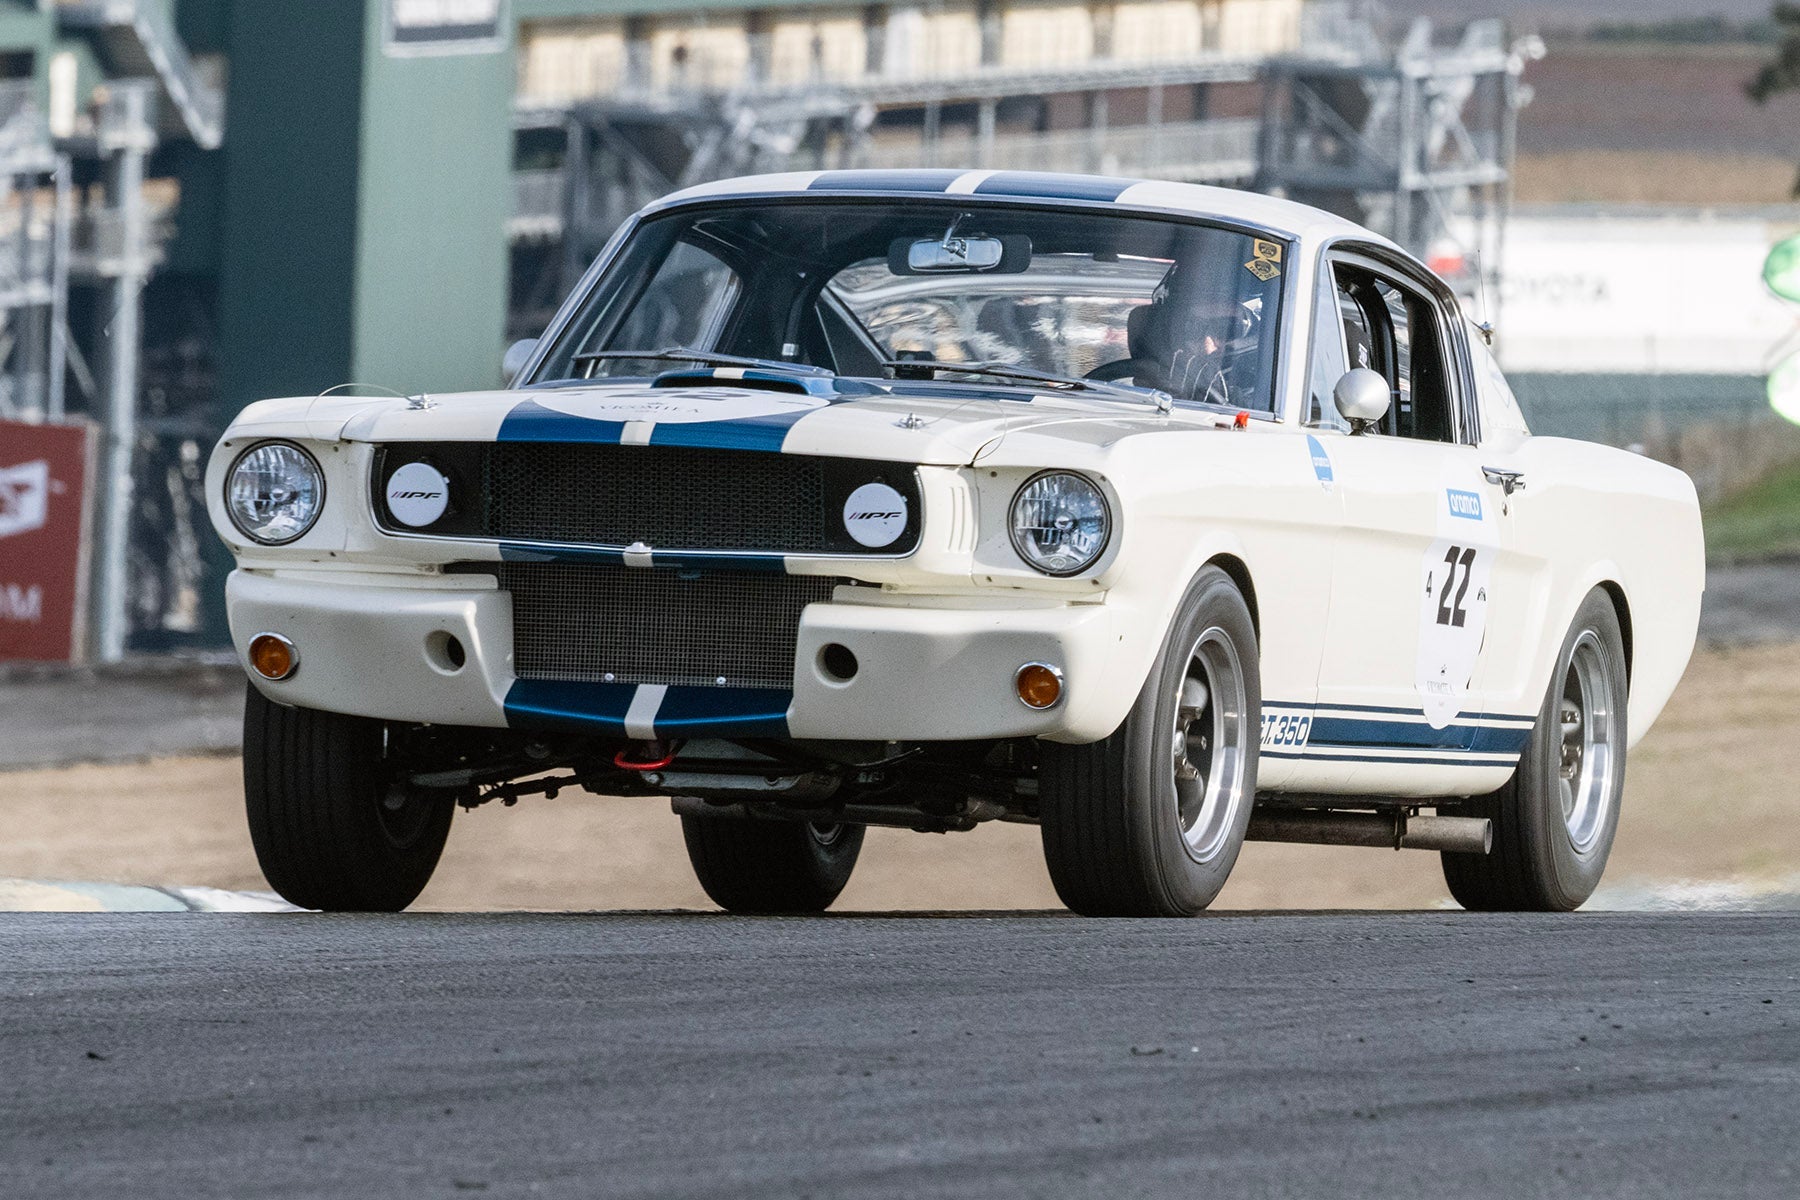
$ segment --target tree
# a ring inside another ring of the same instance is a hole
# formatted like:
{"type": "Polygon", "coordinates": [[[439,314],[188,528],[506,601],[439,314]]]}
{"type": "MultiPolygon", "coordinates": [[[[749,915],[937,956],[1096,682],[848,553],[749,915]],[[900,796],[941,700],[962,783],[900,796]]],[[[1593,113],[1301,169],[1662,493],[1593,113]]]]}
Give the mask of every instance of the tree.
{"type": "MultiPolygon", "coordinates": [[[[1771,96],[1800,87],[1800,4],[1778,1],[1773,6],[1771,17],[1777,31],[1777,45],[1773,61],[1764,64],[1744,88],[1750,98],[1759,104],[1766,104],[1771,96]]],[[[1800,176],[1796,177],[1793,194],[1800,197],[1800,176]]]]}
{"type": "Polygon", "coordinates": [[[1759,104],[1765,103],[1773,95],[1800,87],[1800,3],[1777,2],[1773,6],[1771,18],[1779,34],[1775,59],[1764,65],[1746,86],[1747,94],[1759,104]]]}

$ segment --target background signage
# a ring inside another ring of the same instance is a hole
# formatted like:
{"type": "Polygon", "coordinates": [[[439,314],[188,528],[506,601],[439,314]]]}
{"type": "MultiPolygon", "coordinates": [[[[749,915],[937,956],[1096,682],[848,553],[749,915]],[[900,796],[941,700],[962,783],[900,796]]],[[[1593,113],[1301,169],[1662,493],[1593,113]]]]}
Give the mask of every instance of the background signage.
{"type": "Polygon", "coordinates": [[[385,49],[391,55],[477,53],[494,52],[503,49],[507,41],[506,18],[507,0],[387,0],[385,39],[385,49]]]}
{"type": "Polygon", "coordinates": [[[80,651],[87,547],[86,496],[90,456],[89,430],[86,425],[46,425],[0,421],[0,660],[71,661],[80,651]]]}

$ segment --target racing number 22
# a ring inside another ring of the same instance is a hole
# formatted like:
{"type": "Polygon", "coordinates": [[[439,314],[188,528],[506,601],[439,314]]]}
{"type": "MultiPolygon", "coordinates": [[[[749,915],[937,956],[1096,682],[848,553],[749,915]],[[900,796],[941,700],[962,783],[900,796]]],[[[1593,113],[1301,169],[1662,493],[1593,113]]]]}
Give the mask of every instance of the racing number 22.
{"type": "Polygon", "coordinates": [[[1469,588],[1477,552],[1475,548],[1466,548],[1452,545],[1444,558],[1450,571],[1439,594],[1439,603],[1437,613],[1437,624],[1460,628],[1465,625],[1467,615],[1463,606],[1469,588]],[[1456,587],[1458,566],[1462,571],[1460,587],[1456,587]],[[1452,600],[1452,588],[1456,589],[1452,600]]]}

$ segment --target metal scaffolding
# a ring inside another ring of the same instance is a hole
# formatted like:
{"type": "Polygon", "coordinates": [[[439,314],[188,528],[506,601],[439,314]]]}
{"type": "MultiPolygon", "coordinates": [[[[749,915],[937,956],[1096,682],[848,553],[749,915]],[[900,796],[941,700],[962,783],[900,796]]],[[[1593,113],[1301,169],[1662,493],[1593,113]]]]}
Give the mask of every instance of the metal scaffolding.
{"type": "MultiPolygon", "coordinates": [[[[0,82],[0,415],[35,420],[86,417],[100,426],[90,644],[94,658],[110,662],[125,654],[137,566],[156,554],[143,537],[155,490],[143,495],[134,484],[163,469],[164,449],[142,423],[144,292],[171,233],[170,198],[157,203],[146,185],[150,156],[164,137],[186,137],[207,150],[221,144],[223,97],[188,56],[165,5],[155,0],[61,0],[54,8],[60,28],[89,36],[114,77],[96,91],[93,105],[52,138],[33,79],[0,82]],[[92,311],[92,324],[71,328],[71,297],[75,313],[92,311]]],[[[192,530],[155,528],[156,535],[192,558],[192,530]]]]}
{"type": "Polygon", "coordinates": [[[32,80],[0,82],[0,416],[28,419],[62,419],[64,406],[61,384],[66,341],[60,334],[66,296],[67,252],[68,172],[48,137],[32,80]]]}
{"type": "Polygon", "coordinates": [[[1530,96],[1519,80],[1526,62],[1544,54],[1537,38],[1509,43],[1502,21],[1474,21],[1453,45],[1437,45],[1431,22],[1420,19],[1394,53],[1354,62],[1307,51],[1271,61],[1265,77],[1262,142],[1255,187],[1333,211],[1387,234],[1468,290],[1487,292],[1498,272],[1510,192],[1518,113],[1530,96]]]}
{"type": "MultiPolygon", "coordinates": [[[[1054,66],[1008,66],[1002,59],[998,5],[984,6],[978,59],[959,71],[892,58],[873,31],[869,40],[870,71],[845,77],[776,80],[769,75],[766,35],[751,35],[743,68],[729,86],[704,86],[717,72],[689,59],[676,76],[653,81],[643,48],[627,52],[625,71],[613,92],[560,106],[524,105],[516,115],[521,142],[556,140],[559,165],[522,171],[516,177],[512,234],[517,265],[513,322],[518,337],[534,334],[616,227],[636,209],[680,187],[745,173],[847,167],[958,166],[1136,175],[1245,187],[1257,176],[1263,122],[1253,111],[1214,114],[1210,97],[1219,85],[1255,86],[1270,66],[1270,58],[1219,40],[1187,59],[1123,60],[1101,39],[1091,57],[1054,66]]],[[[1296,40],[1333,62],[1357,65],[1380,61],[1380,46],[1370,24],[1371,6],[1355,2],[1319,2],[1301,10],[1296,40]]]]}

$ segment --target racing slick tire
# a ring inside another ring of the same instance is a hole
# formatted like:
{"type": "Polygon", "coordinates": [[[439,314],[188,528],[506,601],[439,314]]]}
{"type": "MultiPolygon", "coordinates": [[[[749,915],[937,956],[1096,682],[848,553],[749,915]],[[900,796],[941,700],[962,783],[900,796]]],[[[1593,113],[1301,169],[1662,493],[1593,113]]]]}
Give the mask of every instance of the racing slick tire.
{"type": "Polygon", "coordinates": [[[392,784],[384,765],[386,730],[382,721],[275,704],[251,686],[247,691],[244,726],[244,783],[249,829],[259,864],[272,889],[297,907],[334,912],[398,912],[413,902],[428,883],[442,852],[454,812],[454,797],[404,790],[392,784]]]}
{"type": "Polygon", "coordinates": [[[863,845],[865,827],[858,825],[817,825],[806,822],[682,816],[683,834],[692,866],[707,896],[728,912],[751,914],[799,914],[823,912],[834,902],[848,882],[863,845]]]}
{"type": "Polygon", "coordinates": [[[1101,742],[1083,745],[1040,743],[1039,810],[1045,859],[1058,895],[1070,909],[1087,916],[1192,916],[1204,910],[1222,889],[1242,846],[1254,803],[1261,720],[1261,695],[1257,636],[1248,606],[1229,575],[1210,566],[1198,574],[1184,597],[1157,661],[1134,706],[1120,728],[1101,742]]]}
{"type": "Polygon", "coordinates": [[[1443,872],[1452,895],[1463,908],[1475,911],[1574,911],[1590,897],[1601,879],[1616,833],[1626,762],[1628,679],[1621,624],[1609,595],[1598,587],[1586,597],[1562,645],[1550,686],[1514,777],[1498,791],[1472,801],[1458,811],[1493,821],[1493,843],[1489,855],[1443,853],[1443,872]]]}

